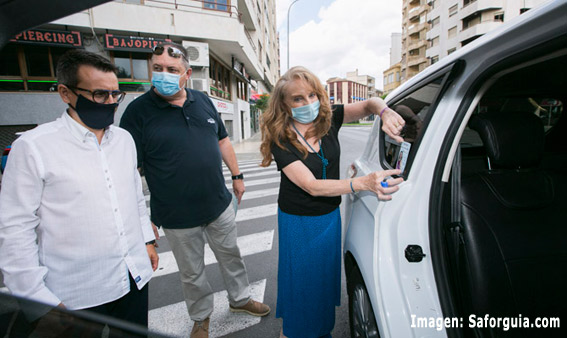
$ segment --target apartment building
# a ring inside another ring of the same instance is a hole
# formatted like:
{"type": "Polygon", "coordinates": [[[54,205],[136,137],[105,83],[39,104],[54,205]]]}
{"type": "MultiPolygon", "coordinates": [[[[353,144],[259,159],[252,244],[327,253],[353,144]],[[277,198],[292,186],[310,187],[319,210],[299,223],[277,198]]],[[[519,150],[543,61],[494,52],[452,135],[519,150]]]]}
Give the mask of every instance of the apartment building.
{"type": "Polygon", "coordinates": [[[367,75],[358,75],[358,69],[354,70],[356,71],[346,73],[346,78],[347,80],[361,84],[367,87],[367,98],[369,98],[381,96],[381,91],[376,89],[375,82],[375,78],[371,76],[367,75]]]}
{"type": "Polygon", "coordinates": [[[186,86],[207,93],[216,106],[232,140],[237,141],[250,137],[257,126],[258,114],[250,104],[250,92],[269,93],[279,77],[279,42],[276,27],[275,0],[121,0],[109,2],[27,31],[16,36],[0,52],[0,142],[2,147],[13,139],[14,132],[29,129],[36,125],[54,120],[62,114],[65,108],[57,93],[55,67],[59,56],[70,48],[82,48],[108,57],[119,69],[119,87],[128,93],[114,118],[117,123],[127,104],[150,88],[151,70],[148,64],[152,49],[158,42],[169,41],[180,43],[188,49],[193,74],[186,86]]]}
{"type": "Polygon", "coordinates": [[[429,64],[426,54],[427,44],[426,35],[430,25],[427,21],[427,15],[429,8],[428,0],[403,0],[402,15],[402,44],[401,67],[401,82],[404,82],[426,68],[429,64]]]}
{"type": "Polygon", "coordinates": [[[427,33],[427,40],[429,44],[426,55],[432,64],[462,47],[513,18],[518,16],[530,9],[548,1],[545,0],[429,0],[430,9],[427,15],[427,21],[431,24],[427,33]]]}
{"type": "Polygon", "coordinates": [[[401,33],[392,33],[391,37],[390,58],[390,66],[387,70],[383,71],[383,86],[384,90],[383,94],[387,95],[401,84],[401,68],[402,46],[402,37],[401,33]]]}
{"type": "Polygon", "coordinates": [[[343,78],[334,77],[327,80],[327,93],[329,96],[331,104],[344,104],[357,102],[366,100],[369,98],[368,93],[368,86],[364,85],[364,84],[343,78]]]}

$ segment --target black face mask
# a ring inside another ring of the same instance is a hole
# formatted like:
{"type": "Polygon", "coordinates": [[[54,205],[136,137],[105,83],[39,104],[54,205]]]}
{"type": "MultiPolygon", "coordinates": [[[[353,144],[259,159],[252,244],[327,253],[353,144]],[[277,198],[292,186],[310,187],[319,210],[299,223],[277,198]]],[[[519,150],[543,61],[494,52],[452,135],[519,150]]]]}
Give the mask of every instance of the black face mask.
{"type": "Polygon", "coordinates": [[[90,100],[81,95],[77,95],[78,99],[75,108],[70,103],[69,106],[75,110],[84,124],[90,128],[97,130],[106,128],[114,122],[114,115],[119,103],[105,104],[96,103],[90,100]]]}

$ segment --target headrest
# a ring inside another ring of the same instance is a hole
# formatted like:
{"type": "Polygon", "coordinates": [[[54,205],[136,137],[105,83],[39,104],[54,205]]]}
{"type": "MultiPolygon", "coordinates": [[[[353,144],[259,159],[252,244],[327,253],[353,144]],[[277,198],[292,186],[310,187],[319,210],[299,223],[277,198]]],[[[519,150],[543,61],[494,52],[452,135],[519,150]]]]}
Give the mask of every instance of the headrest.
{"type": "Polygon", "coordinates": [[[520,112],[516,113],[494,113],[476,114],[472,116],[469,122],[469,127],[479,133],[491,162],[493,168],[512,169],[537,167],[542,158],[544,147],[544,128],[540,118],[531,113],[520,112]]]}

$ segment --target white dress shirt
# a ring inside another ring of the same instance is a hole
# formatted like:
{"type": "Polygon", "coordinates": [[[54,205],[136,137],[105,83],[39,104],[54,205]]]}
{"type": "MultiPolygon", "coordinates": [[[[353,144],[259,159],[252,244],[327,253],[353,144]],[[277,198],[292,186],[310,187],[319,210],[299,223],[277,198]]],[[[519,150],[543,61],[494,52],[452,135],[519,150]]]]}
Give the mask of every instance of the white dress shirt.
{"type": "Polygon", "coordinates": [[[129,272],[140,290],[150,280],[152,269],[145,243],[154,239],[137,166],[136,148],[129,132],[114,126],[107,127],[100,145],[94,134],[74,120],[65,112],[62,117],[25,133],[14,142],[3,178],[0,194],[0,264],[6,285],[13,294],[53,305],[63,303],[68,309],[81,309],[100,305],[116,300],[130,291],[129,272]]]}

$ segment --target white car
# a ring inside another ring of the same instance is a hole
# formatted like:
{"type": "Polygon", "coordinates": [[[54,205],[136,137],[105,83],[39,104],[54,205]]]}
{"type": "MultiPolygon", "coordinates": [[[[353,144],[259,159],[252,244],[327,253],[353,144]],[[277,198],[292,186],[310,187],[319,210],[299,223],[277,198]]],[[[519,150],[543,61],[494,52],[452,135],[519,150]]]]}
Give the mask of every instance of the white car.
{"type": "Polygon", "coordinates": [[[348,227],[345,239],[344,254],[352,337],[567,337],[567,179],[567,4],[567,0],[556,0],[526,13],[442,59],[405,83],[388,96],[386,103],[406,119],[403,144],[397,143],[383,133],[379,119],[375,122],[363,155],[353,163],[347,175],[352,177],[365,175],[373,171],[402,167],[404,180],[390,202],[380,202],[372,192],[358,192],[347,197],[345,219],[348,227]]]}

